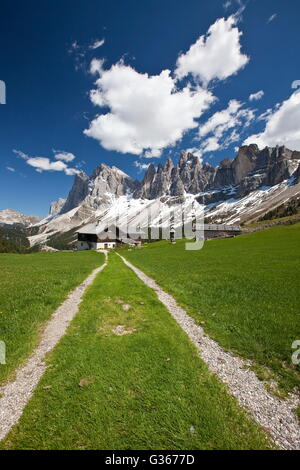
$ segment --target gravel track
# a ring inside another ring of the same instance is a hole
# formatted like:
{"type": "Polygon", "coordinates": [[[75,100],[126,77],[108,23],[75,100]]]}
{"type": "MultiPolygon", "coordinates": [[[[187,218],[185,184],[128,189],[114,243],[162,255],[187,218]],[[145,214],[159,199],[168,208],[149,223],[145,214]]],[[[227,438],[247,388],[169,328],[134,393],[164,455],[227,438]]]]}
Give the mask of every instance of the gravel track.
{"type": "Polygon", "coordinates": [[[271,435],[275,444],[279,447],[286,450],[300,450],[300,426],[295,411],[300,402],[299,397],[291,394],[287,400],[282,400],[268,393],[263,382],[258,379],[254,372],[246,368],[252,363],[223,350],[216,342],[205,335],[203,329],[195,323],[193,319],[179,306],[173,297],[165,292],[156,282],[130,263],[126,259],[119,255],[127,266],[149,287],[155,291],[159,299],[165,306],[199,351],[201,357],[206,363],[211,371],[217,375],[227,386],[230,392],[237,400],[241,406],[248,410],[258,424],[271,435]]]}
{"type": "Polygon", "coordinates": [[[106,265],[106,263],[100,267],[96,268],[80,285],[71,292],[66,300],[56,309],[41,335],[41,339],[39,344],[25,365],[20,368],[16,371],[16,378],[0,388],[0,440],[4,439],[12,427],[18,422],[27,403],[31,397],[40,379],[46,370],[45,357],[56,345],[65,333],[70,323],[79,310],[79,305],[83,295],[88,286],[92,283],[96,276],[106,265]]]}

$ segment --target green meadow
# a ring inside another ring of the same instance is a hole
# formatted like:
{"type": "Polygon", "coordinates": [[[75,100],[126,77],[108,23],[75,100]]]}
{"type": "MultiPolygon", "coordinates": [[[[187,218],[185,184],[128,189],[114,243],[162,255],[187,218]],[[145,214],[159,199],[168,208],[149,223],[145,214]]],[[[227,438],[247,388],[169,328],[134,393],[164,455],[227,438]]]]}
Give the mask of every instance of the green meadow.
{"type": "Polygon", "coordinates": [[[63,252],[59,253],[38,253],[22,255],[18,254],[0,254],[0,340],[6,343],[6,365],[0,365],[0,382],[10,378],[16,367],[26,359],[34,347],[38,344],[39,332],[52,313],[62,302],[67,296],[69,292],[84,280],[92,270],[102,264],[104,259],[103,255],[95,252],[88,252],[68,253],[63,252]]]}
{"type": "Polygon", "coordinates": [[[162,304],[158,300],[155,292],[144,285],[116,254],[110,253],[108,265],[96,278],[85,294],[78,313],[71,324],[66,334],[47,359],[48,368],[26,408],[19,424],[15,426],[1,445],[2,449],[201,449],[264,449],[270,447],[265,435],[227,392],[225,387],[208,369],[198,355],[196,349],[162,304]]]}
{"type": "Polygon", "coordinates": [[[280,386],[274,391],[282,396],[300,385],[299,366],[295,366],[291,360],[293,342],[300,339],[300,223],[294,225],[274,227],[263,231],[242,235],[236,238],[212,240],[205,242],[203,249],[198,251],[186,251],[183,239],[172,245],[165,241],[149,244],[140,249],[122,249],[122,254],[131,262],[157,281],[161,286],[171,293],[196,321],[201,324],[207,333],[226,349],[253,361],[255,370],[261,379],[275,379],[280,386]]]}

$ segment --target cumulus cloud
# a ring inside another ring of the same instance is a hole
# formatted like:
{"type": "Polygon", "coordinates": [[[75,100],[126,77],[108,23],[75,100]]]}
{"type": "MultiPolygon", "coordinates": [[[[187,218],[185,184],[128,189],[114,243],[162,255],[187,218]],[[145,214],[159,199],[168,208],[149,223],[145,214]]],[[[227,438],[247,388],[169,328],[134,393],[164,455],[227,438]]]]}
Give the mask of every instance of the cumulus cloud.
{"type": "Polygon", "coordinates": [[[146,158],[160,158],[160,157],[162,154],[162,149],[153,149],[145,151],[143,156],[146,158]]]}
{"type": "Polygon", "coordinates": [[[209,29],[206,35],[200,36],[187,52],[180,55],[177,61],[177,66],[175,72],[176,76],[180,79],[191,74],[196,79],[207,85],[212,80],[216,79],[223,80],[236,73],[248,63],[249,57],[241,52],[240,38],[243,33],[236,27],[237,19],[237,15],[232,15],[226,19],[222,18],[218,19],[209,29]]]}
{"type": "Polygon", "coordinates": [[[198,124],[196,120],[211,104],[215,99],[211,92],[198,86],[192,87],[189,83],[183,89],[177,89],[175,81],[172,77],[169,70],[164,70],[158,75],[151,76],[146,73],[140,73],[130,66],[126,65],[121,61],[114,65],[108,70],[103,70],[103,61],[93,60],[91,64],[91,72],[98,75],[95,89],[90,92],[90,99],[94,105],[109,108],[109,113],[98,115],[84,132],[88,136],[98,140],[103,147],[108,150],[115,150],[122,153],[143,154],[147,157],[160,156],[163,149],[174,144],[181,139],[186,131],[196,128],[198,124]]]}
{"type": "Polygon", "coordinates": [[[264,95],[264,91],[262,90],[259,91],[255,93],[251,94],[250,93],[249,100],[250,101],[256,101],[261,99],[264,95]]]}
{"type": "Polygon", "coordinates": [[[13,167],[7,166],[6,165],[6,170],[11,172],[15,172],[15,169],[13,167]]]}
{"type": "Polygon", "coordinates": [[[255,117],[255,112],[250,108],[242,108],[243,104],[236,100],[231,100],[228,104],[227,108],[217,112],[210,117],[205,123],[199,126],[199,138],[202,139],[200,146],[202,153],[223,149],[240,139],[239,129],[243,126],[243,128],[248,127],[255,117]]]}
{"type": "Polygon", "coordinates": [[[268,24],[272,22],[272,21],[276,19],[277,15],[277,13],[272,14],[269,18],[268,17],[267,24],[268,24]]]}
{"type": "MultiPolygon", "coordinates": [[[[238,13],[227,18],[219,18],[209,29],[206,35],[200,36],[187,52],[180,54],[173,75],[169,69],[155,75],[140,73],[131,66],[125,64],[123,59],[105,70],[103,59],[93,59],[90,66],[90,73],[97,76],[94,89],[90,91],[90,101],[102,110],[90,123],[88,129],[84,130],[85,135],[96,139],[105,149],[142,156],[146,158],[159,158],[165,148],[173,146],[182,139],[185,133],[198,127],[200,117],[216,99],[207,87],[210,81],[218,79],[223,80],[235,74],[247,64],[249,57],[242,53],[240,40],[242,33],[237,27],[238,13]],[[188,80],[182,82],[178,80],[189,76],[188,80]]],[[[208,136],[205,146],[209,149],[216,149],[220,144],[218,136],[208,136]]],[[[227,141],[236,139],[236,133],[226,136],[227,141]]],[[[234,0],[234,2],[242,6],[241,0],[234,0]]],[[[75,43],[75,51],[80,47],[75,43]]]]}
{"type": "Polygon", "coordinates": [[[61,160],[66,162],[70,162],[74,160],[76,158],[75,155],[69,152],[61,151],[57,150],[53,150],[54,154],[56,160],[61,160]]]}
{"type": "Polygon", "coordinates": [[[300,129],[299,125],[300,121],[300,92],[295,92],[286,100],[279,105],[278,104],[273,112],[269,112],[265,115],[266,125],[263,132],[249,137],[245,140],[244,144],[256,143],[261,148],[268,146],[284,145],[292,150],[296,150],[300,151],[300,129]]]}
{"type": "MultiPolygon", "coordinates": [[[[64,163],[60,158],[56,161],[52,161],[46,157],[32,157],[28,155],[21,151],[13,149],[13,152],[20,157],[25,160],[28,165],[34,168],[37,172],[41,173],[44,171],[59,171],[59,172],[63,171],[66,175],[70,176],[78,173],[80,171],[74,168],[69,168],[66,163],[64,163]]],[[[65,161],[71,161],[70,159],[65,161]]]]}

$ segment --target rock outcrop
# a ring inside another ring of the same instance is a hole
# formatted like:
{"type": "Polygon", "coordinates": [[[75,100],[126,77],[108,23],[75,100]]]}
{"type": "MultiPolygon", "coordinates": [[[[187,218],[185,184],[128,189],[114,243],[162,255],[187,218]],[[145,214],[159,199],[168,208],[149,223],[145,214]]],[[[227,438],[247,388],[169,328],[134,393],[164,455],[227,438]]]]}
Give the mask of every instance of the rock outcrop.
{"type": "Polygon", "coordinates": [[[80,205],[88,194],[89,192],[89,182],[90,180],[88,176],[85,172],[79,172],[75,177],[73,185],[65,203],[60,213],[65,213],[80,205]]]}
{"type": "Polygon", "coordinates": [[[49,215],[53,217],[60,213],[66,202],[66,199],[60,198],[56,201],[52,202],[50,206],[49,215]]]}

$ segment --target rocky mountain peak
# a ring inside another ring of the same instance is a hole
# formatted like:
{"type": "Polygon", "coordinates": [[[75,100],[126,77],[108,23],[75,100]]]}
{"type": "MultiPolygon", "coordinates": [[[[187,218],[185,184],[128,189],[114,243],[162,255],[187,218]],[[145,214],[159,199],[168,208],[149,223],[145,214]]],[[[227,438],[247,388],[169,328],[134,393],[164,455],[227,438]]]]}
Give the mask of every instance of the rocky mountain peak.
{"type": "Polygon", "coordinates": [[[231,166],[232,162],[233,161],[229,158],[226,158],[222,160],[219,165],[221,167],[227,167],[231,166]]]}
{"type": "Polygon", "coordinates": [[[35,216],[29,216],[22,213],[16,210],[12,209],[3,209],[5,210],[0,210],[0,225],[10,225],[19,224],[24,226],[27,227],[36,223],[40,221],[41,220],[39,217],[35,216]]]}
{"type": "Polygon", "coordinates": [[[64,205],[60,213],[64,213],[69,211],[81,204],[82,202],[89,193],[89,177],[85,172],[81,171],[75,175],[74,182],[70,192],[64,205]]]}
{"type": "MultiPolygon", "coordinates": [[[[222,160],[216,168],[208,163],[201,164],[198,156],[186,151],[181,152],[179,160],[176,166],[171,158],[167,159],[164,165],[160,163],[155,167],[153,163],[150,164],[141,182],[135,180],[116,167],[102,163],[97,166],[90,177],[83,172],[78,173],[75,177],[74,184],[60,213],[67,212],[81,204],[94,209],[103,208],[111,203],[111,198],[131,194],[133,198],[155,199],[164,196],[182,197],[185,193],[199,195],[204,198],[206,203],[228,198],[230,193],[222,190],[226,188],[235,188],[236,197],[241,197],[262,186],[271,186],[291,177],[299,166],[300,152],[292,151],[283,146],[273,148],[269,147],[260,150],[256,144],[241,146],[234,159],[227,157],[222,160]]],[[[55,203],[51,209],[52,213],[59,213],[59,203],[55,203]]]]}
{"type": "Polygon", "coordinates": [[[103,162],[97,166],[90,177],[85,172],[79,172],[75,177],[72,188],[64,205],[60,213],[65,213],[82,204],[84,204],[90,207],[96,208],[102,204],[106,204],[111,196],[120,196],[132,193],[137,189],[140,184],[125,173],[115,166],[111,167],[103,162]]]}
{"type": "Polygon", "coordinates": [[[172,170],[174,167],[174,163],[172,159],[171,158],[167,158],[166,163],[165,161],[164,171],[170,174],[172,170]]]}
{"type": "Polygon", "coordinates": [[[50,206],[49,215],[53,217],[54,216],[60,213],[66,202],[66,199],[60,198],[56,201],[52,202],[50,206]]]}

